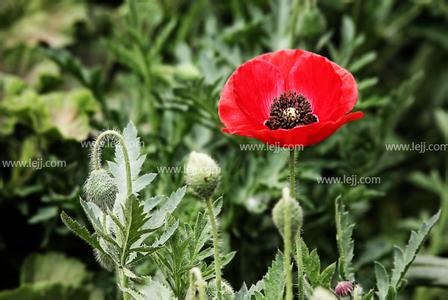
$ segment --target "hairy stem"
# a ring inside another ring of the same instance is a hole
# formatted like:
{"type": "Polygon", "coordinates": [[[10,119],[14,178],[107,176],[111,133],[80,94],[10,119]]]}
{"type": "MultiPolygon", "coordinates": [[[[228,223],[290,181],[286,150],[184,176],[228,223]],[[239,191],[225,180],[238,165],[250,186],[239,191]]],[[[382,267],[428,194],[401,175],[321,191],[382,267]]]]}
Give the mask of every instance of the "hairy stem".
{"type": "MultiPolygon", "coordinates": [[[[291,300],[293,296],[293,284],[292,280],[291,259],[291,215],[290,206],[286,204],[284,212],[284,236],[283,234],[284,242],[284,268],[286,284],[286,300],[291,300]]],[[[290,172],[290,189],[291,197],[295,200],[295,154],[294,149],[290,149],[290,158],[289,162],[290,172]]]]}
{"type": "MultiPolygon", "coordinates": [[[[92,153],[92,162],[93,168],[97,170],[101,169],[101,149],[103,145],[103,141],[107,140],[110,137],[114,138],[120,145],[122,149],[125,164],[126,180],[126,186],[127,202],[132,194],[132,177],[129,156],[127,148],[124,141],[123,136],[119,133],[113,130],[107,130],[98,136],[95,142],[92,153]]],[[[128,287],[128,281],[123,271],[126,261],[126,251],[124,250],[123,251],[120,258],[120,266],[116,269],[117,277],[119,281],[121,287],[126,288],[128,287]]],[[[129,234],[129,230],[127,230],[126,235],[123,241],[122,249],[126,249],[127,249],[128,238],[129,234]]],[[[123,300],[129,300],[129,294],[124,292],[123,293],[123,300]]],[[[131,223],[129,215],[126,218],[128,224],[131,223]]],[[[130,214],[132,213],[132,209],[128,209],[126,213],[130,214]]]]}
{"type": "Polygon", "coordinates": [[[300,230],[299,230],[296,242],[297,269],[298,287],[298,298],[299,300],[303,300],[304,298],[303,274],[303,262],[302,249],[301,234],[300,230]]]}
{"type": "Polygon", "coordinates": [[[212,230],[213,238],[214,252],[214,256],[216,281],[217,297],[218,300],[222,300],[221,283],[221,263],[219,251],[219,238],[216,220],[213,210],[213,206],[211,198],[210,198],[206,200],[207,204],[207,208],[210,221],[212,230]]]}
{"type": "Polygon", "coordinates": [[[123,138],[121,134],[113,130],[107,130],[100,134],[96,140],[93,148],[92,155],[92,162],[93,168],[97,170],[101,169],[101,149],[103,145],[103,141],[104,141],[111,137],[117,140],[120,145],[122,149],[123,155],[125,162],[126,172],[127,194],[128,196],[132,194],[132,178],[131,174],[129,157],[127,149],[123,138]]]}

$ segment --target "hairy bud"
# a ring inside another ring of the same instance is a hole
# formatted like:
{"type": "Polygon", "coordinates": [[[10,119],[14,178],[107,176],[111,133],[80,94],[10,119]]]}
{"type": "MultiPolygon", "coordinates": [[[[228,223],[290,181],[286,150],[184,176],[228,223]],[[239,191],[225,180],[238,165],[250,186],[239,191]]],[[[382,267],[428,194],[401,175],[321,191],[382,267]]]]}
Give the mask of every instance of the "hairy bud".
{"type": "Polygon", "coordinates": [[[340,283],[339,281],[335,288],[335,294],[339,297],[345,297],[351,295],[354,289],[354,283],[349,281],[341,281],[340,283]]]}
{"type": "Polygon", "coordinates": [[[107,270],[111,272],[114,270],[115,264],[113,260],[106,254],[103,253],[96,249],[94,249],[94,255],[97,261],[100,265],[102,267],[107,270]]]}
{"type": "Polygon", "coordinates": [[[109,175],[107,171],[103,169],[98,169],[91,172],[84,186],[84,191],[86,196],[86,200],[93,202],[104,211],[113,207],[115,199],[118,189],[114,182],[113,178],[109,175]]]}
{"type": "Polygon", "coordinates": [[[282,236],[284,236],[285,216],[285,209],[289,206],[291,218],[291,238],[295,238],[302,226],[303,218],[303,214],[302,209],[298,202],[290,197],[289,190],[287,187],[283,191],[282,199],[279,200],[274,207],[273,212],[273,220],[275,225],[279,231],[282,236]]]}
{"type": "MultiPolygon", "coordinates": [[[[232,287],[226,280],[222,279],[221,282],[222,295],[222,299],[226,300],[230,300],[234,298],[233,297],[234,291],[232,287]]],[[[214,280],[209,281],[206,288],[207,292],[207,293],[211,299],[217,299],[216,283],[216,279],[212,279],[214,280]]]]}
{"type": "Polygon", "coordinates": [[[200,153],[193,151],[189,156],[186,166],[185,174],[186,180],[187,185],[201,198],[206,199],[213,195],[218,184],[220,179],[220,169],[216,162],[211,157],[206,154],[200,153]]]}

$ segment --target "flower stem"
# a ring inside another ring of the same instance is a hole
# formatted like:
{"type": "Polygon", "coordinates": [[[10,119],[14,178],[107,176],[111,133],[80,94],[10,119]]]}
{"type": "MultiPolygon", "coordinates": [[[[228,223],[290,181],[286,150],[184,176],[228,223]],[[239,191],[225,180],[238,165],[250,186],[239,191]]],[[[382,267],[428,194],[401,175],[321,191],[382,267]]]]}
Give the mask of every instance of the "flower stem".
{"type": "MultiPolygon", "coordinates": [[[[297,263],[298,295],[298,299],[303,300],[304,298],[303,272],[303,259],[302,246],[301,229],[299,229],[297,234],[296,241],[296,254],[297,258],[296,265],[297,263]]],[[[295,170],[296,158],[295,154],[294,149],[291,149],[290,160],[290,185],[291,197],[296,200],[296,187],[295,170]]]]}
{"type": "Polygon", "coordinates": [[[212,230],[213,238],[214,252],[214,256],[216,281],[217,297],[218,300],[222,300],[221,283],[221,263],[219,251],[219,238],[216,219],[213,210],[212,198],[208,198],[206,202],[207,202],[207,208],[210,221],[212,230]]]}
{"type": "Polygon", "coordinates": [[[303,274],[303,257],[302,250],[301,233],[299,229],[298,236],[296,242],[296,250],[297,262],[296,260],[297,266],[298,287],[298,298],[299,300],[303,300],[304,298],[303,274]]]}
{"type": "Polygon", "coordinates": [[[296,185],[295,174],[295,150],[294,148],[290,150],[290,158],[289,162],[290,174],[290,193],[292,198],[295,199],[296,199],[296,193],[295,189],[296,185]]]}
{"type": "MultiPolygon", "coordinates": [[[[120,145],[122,149],[125,164],[126,180],[126,187],[127,199],[129,199],[132,194],[132,177],[129,156],[127,148],[124,141],[123,136],[119,133],[113,130],[107,130],[98,136],[95,142],[92,153],[92,164],[93,168],[97,170],[101,169],[101,148],[103,145],[103,141],[110,137],[112,137],[117,140],[120,145]]],[[[120,258],[120,265],[116,269],[116,275],[121,287],[126,288],[128,287],[128,280],[123,271],[124,266],[126,261],[125,251],[124,250],[120,258]]],[[[123,240],[123,244],[122,249],[126,249],[128,241],[128,233],[123,240]]],[[[129,294],[123,291],[123,300],[129,300],[129,294]]],[[[132,214],[131,210],[127,213],[132,214]]]]}
{"type": "MultiPolygon", "coordinates": [[[[285,300],[291,300],[293,296],[293,284],[292,280],[291,259],[291,213],[290,206],[286,204],[284,212],[284,236],[283,234],[284,242],[284,268],[286,284],[286,293],[285,300]]],[[[290,189],[291,197],[295,200],[295,154],[294,149],[290,149],[290,158],[289,162],[290,170],[290,189]]]]}

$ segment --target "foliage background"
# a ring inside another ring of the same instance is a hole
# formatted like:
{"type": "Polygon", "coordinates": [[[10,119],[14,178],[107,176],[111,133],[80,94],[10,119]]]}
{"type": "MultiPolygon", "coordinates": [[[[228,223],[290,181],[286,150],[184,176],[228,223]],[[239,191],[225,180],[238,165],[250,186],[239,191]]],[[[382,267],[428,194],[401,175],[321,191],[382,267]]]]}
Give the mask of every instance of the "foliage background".
{"type": "MultiPolygon", "coordinates": [[[[228,76],[241,63],[261,53],[286,48],[302,48],[322,54],[350,70],[356,77],[360,92],[357,110],[365,111],[365,118],[342,129],[327,141],[306,149],[299,157],[299,196],[305,211],[304,239],[311,249],[317,247],[325,266],[336,259],[334,215],[334,199],[341,193],[355,221],[356,263],[362,284],[373,285],[373,263],[392,251],[392,244],[404,244],[410,230],[442,206],[448,215],[447,157],[445,151],[386,151],[385,144],[448,143],[448,116],[446,112],[448,97],[448,5],[444,0],[322,1],[305,0],[197,1],[172,0],[96,1],[5,0],[0,3],[0,155],[2,161],[38,159],[67,162],[65,167],[44,169],[0,167],[0,263],[3,273],[0,290],[49,284],[68,293],[85,293],[93,299],[107,297],[113,278],[97,265],[88,246],[67,231],[58,215],[64,209],[81,221],[86,222],[78,202],[88,171],[89,142],[104,128],[123,128],[131,119],[138,128],[148,160],[143,169],[159,173],[151,192],[168,194],[183,184],[182,172],[169,168],[182,166],[189,151],[196,150],[207,152],[217,159],[224,171],[220,191],[225,197],[221,224],[225,251],[236,250],[237,254],[223,274],[236,289],[244,282],[255,283],[265,272],[281,243],[270,217],[270,211],[287,181],[287,153],[267,151],[242,151],[240,144],[254,141],[222,134],[217,109],[220,89],[228,76]],[[378,176],[382,183],[369,185],[317,184],[318,176],[355,176],[378,176]],[[45,267],[57,261],[75,274],[64,273],[63,280],[45,267]]],[[[427,285],[447,286],[446,281],[420,277],[436,270],[433,262],[412,276],[404,297],[419,297],[414,285],[424,279],[427,285]]],[[[447,256],[448,247],[441,223],[424,250],[425,254],[447,256]]],[[[177,213],[183,222],[191,222],[204,204],[187,195],[177,213]]],[[[448,290],[432,289],[423,299],[445,299],[448,290]]],[[[149,273],[154,271],[149,262],[144,268],[149,273]]]]}

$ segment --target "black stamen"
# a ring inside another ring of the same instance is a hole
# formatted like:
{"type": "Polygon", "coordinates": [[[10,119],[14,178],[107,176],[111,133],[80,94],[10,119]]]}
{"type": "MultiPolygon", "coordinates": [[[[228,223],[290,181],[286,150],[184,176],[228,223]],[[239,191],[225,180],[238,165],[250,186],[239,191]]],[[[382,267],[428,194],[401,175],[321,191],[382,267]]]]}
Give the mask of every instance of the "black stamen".
{"type": "Polygon", "coordinates": [[[305,125],[317,122],[318,120],[316,115],[312,114],[311,104],[304,96],[290,90],[288,93],[283,93],[277,98],[275,98],[271,106],[269,119],[264,123],[269,129],[273,130],[281,128],[286,129],[290,129],[300,125],[305,125]]]}

